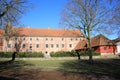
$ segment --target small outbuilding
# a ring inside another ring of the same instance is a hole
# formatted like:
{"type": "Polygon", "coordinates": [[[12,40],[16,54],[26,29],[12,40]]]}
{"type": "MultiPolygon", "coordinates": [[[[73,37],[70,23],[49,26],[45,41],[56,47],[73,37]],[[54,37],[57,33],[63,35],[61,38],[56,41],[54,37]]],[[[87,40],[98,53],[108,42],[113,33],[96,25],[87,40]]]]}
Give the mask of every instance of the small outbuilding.
{"type": "MultiPolygon", "coordinates": [[[[110,54],[116,54],[117,50],[116,44],[112,41],[105,37],[105,36],[101,34],[99,35],[98,35],[94,37],[91,39],[92,47],[93,51],[98,52],[102,53],[101,54],[101,55],[110,54]]],[[[80,41],[74,49],[76,51],[84,51],[88,50],[88,41],[87,40],[84,40],[80,41]]]]}

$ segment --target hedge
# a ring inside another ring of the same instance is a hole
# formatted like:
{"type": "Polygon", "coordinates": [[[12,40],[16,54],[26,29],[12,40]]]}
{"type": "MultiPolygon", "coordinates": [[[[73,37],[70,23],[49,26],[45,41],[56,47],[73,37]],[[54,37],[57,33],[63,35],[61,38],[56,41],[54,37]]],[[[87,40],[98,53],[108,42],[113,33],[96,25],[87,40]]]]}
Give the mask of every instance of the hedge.
{"type": "Polygon", "coordinates": [[[68,52],[60,51],[58,52],[51,52],[50,55],[52,57],[75,57],[76,55],[76,53],[72,52],[68,52]]]}
{"type": "MultiPolygon", "coordinates": [[[[50,55],[52,57],[76,57],[77,55],[77,53],[73,52],[68,52],[60,51],[58,52],[51,52],[50,55]]],[[[18,57],[44,57],[44,54],[41,52],[20,52],[15,56],[18,57]]],[[[11,58],[13,53],[14,52],[0,52],[0,57],[11,58]]],[[[89,56],[89,52],[79,52],[80,56],[89,56]]],[[[93,52],[93,56],[97,56],[101,54],[97,52],[93,52]]]]}
{"type": "MultiPolygon", "coordinates": [[[[76,57],[77,55],[77,53],[73,52],[68,52],[60,51],[58,52],[51,52],[50,55],[52,57],[76,57]]],[[[79,52],[80,56],[89,56],[89,52],[79,52]]],[[[93,52],[93,56],[97,56],[101,54],[97,52],[93,52]]]]}
{"type": "MultiPolygon", "coordinates": [[[[16,54],[16,57],[44,57],[44,54],[41,52],[18,52],[20,53],[16,54]]],[[[13,53],[14,52],[0,52],[0,57],[11,58],[13,53]]]]}
{"type": "Polygon", "coordinates": [[[0,52],[0,57],[3,57],[8,58],[12,57],[12,54],[14,53],[10,52],[0,52]]]}
{"type": "MultiPolygon", "coordinates": [[[[80,56],[89,56],[89,52],[87,51],[81,51],[83,52],[79,52],[80,56]]],[[[93,54],[92,52],[93,56],[99,56],[101,54],[98,52],[93,52],[93,54]]]]}

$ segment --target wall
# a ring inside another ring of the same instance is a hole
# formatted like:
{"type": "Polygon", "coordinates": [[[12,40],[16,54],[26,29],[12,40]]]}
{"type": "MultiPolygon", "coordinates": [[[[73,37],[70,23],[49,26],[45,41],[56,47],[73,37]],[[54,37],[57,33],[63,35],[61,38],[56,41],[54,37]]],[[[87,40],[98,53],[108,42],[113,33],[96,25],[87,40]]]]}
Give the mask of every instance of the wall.
{"type": "Polygon", "coordinates": [[[103,53],[116,53],[117,51],[117,50],[116,46],[100,46],[100,52],[103,53]]]}
{"type": "Polygon", "coordinates": [[[119,54],[120,52],[120,42],[118,42],[117,45],[117,50],[119,54]]]}
{"type": "MultiPolygon", "coordinates": [[[[21,51],[25,52],[24,51],[40,52],[47,53],[45,52],[49,53],[53,51],[55,52],[58,51],[70,51],[77,45],[80,40],[83,40],[79,37],[22,37],[23,38],[21,47],[21,51]],[[25,48],[22,48],[23,43],[24,44],[26,45],[25,48]],[[32,46],[32,50],[30,50],[30,43],[32,46]],[[39,46],[37,49],[36,44],[39,44],[39,46]],[[46,48],[46,44],[48,44],[48,48],[46,48]],[[57,43],[59,46],[60,47],[56,47],[57,43]],[[53,44],[53,47],[51,47],[51,44],[53,44]],[[62,47],[62,44],[64,44],[64,47],[62,47]],[[70,43],[72,45],[70,48],[70,43]],[[31,40],[29,39],[31,38],[31,40]]],[[[9,44],[11,44],[11,48],[8,48],[8,51],[14,51],[15,50],[14,47],[15,42],[14,41],[10,41],[9,44]]],[[[6,41],[4,40],[3,52],[5,49],[6,41]]]]}

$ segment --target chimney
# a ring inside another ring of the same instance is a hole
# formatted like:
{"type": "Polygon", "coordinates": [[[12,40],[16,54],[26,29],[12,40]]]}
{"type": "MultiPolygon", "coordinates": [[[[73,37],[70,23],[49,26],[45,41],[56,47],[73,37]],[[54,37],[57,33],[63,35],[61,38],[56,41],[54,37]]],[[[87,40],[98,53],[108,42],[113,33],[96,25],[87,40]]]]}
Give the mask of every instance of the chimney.
{"type": "Polygon", "coordinates": [[[50,29],[50,26],[48,26],[48,29],[50,29]]]}
{"type": "Polygon", "coordinates": [[[66,30],[66,27],[64,25],[64,30],[66,30]]]}
{"type": "Polygon", "coordinates": [[[30,28],[30,26],[27,26],[27,28],[30,28]]]}

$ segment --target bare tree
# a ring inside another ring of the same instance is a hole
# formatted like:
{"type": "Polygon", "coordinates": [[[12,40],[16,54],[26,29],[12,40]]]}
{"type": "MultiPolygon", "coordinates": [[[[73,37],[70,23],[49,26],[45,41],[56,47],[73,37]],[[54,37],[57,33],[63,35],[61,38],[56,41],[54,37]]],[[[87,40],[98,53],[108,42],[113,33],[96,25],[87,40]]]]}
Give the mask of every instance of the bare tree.
{"type": "Polygon", "coordinates": [[[11,50],[14,51],[12,55],[12,61],[14,61],[16,56],[15,55],[20,51],[23,40],[23,36],[25,35],[20,34],[23,32],[21,32],[23,28],[22,27],[18,28],[13,27],[10,22],[8,22],[4,30],[1,34],[3,37],[3,38],[6,42],[5,48],[8,53],[8,49],[9,41],[11,41],[14,45],[14,49],[11,50]]]}
{"type": "Polygon", "coordinates": [[[74,28],[76,28],[82,31],[84,35],[87,39],[88,41],[88,45],[89,49],[88,49],[90,54],[89,55],[89,60],[92,61],[92,54],[91,39],[91,34],[94,33],[95,33],[101,30],[106,30],[110,28],[109,26],[105,26],[108,25],[105,23],[107,23],[111,14],[111,12],[114,6],[110,6],[112,2],[108,3],[107,1],[109,0],[70,0],[65,6],[65,7],[62,12],[61,19],[61,23],[63,23],[67,26],[74,28]],[[105,24],[106,24],[107,25],[103,25],[105,24]]]}
{"type": "MultiPolygon", "coordinates": [[[[116,7],[115,7],[113,12],[113,16],[110,22],[111,24],[115,24],[113,25],[118,27],[117,28],[115,32],[117,32],[117,34],[120,38],[120,0],[116,0],[117,4],[116,2],[116,7]]],[[[113,1],[114,1],[115,0],[113,0],[113,1]]]]}
{"type": "Polygon", "coordinates": [[[17,22],[21,16],[28,8],[28,5],[30,8],[28,1],[26,0],[0,0],[0,27],[5,26],[9,20],[13,25],[13,23],[17,23],[17,22]]]}
{"type": "Polygon", "coordinates": [[[24,35],[21,34],[22,29],[20,28],[14,28],[14,33],[16,34],[13,34],[12,38],[13,37],[12,41],[14,45],[14,50],[15,50],[13,54],[12,55],[12,61],[14,61],[16,57],[16,53],[17,55],[20,51],[22,47],[21,48],[22,44],[24,35]]]}
{"type": "MultiPolygon", "coordinates": [[[[29,0],[0,0],[0,28],[3,28],[4,30],[2,34],[3,35],[5,40],[6,40],[6,50],[10,40],[11,39],[16,36],[18,36],[19,33],[15,30],[12,29],[15,29],[12,25],[17,23],[17,27],[18,26],[18,22],[23,13],[31,7],[31,4],[27,1],[29,0]]],[[[19,47],[17,44],[16,51],[18,51],[18,47],[19,47]]],[[[19,42],[19,40],[16,41],[19,42]]],[[[13,57],[12,59],[14,60],[13,57]]]]}
{"type": "Polygon", "coordinates": [[[13,28],[10,22],[8,22],[2,34],[6,42],[6,46],[5,47],[6,51],[8,51],[7,48],[9,44],[9,42],[13,35],[14,34],[12,28],[13,28]]]}

